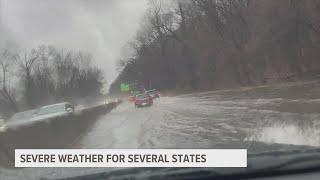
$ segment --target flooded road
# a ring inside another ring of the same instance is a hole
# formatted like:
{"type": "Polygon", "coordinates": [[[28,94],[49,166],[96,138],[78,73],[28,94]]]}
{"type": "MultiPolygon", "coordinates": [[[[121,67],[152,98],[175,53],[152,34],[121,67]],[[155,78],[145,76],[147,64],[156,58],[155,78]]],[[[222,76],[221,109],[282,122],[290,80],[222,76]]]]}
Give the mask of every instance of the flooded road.
{"type": "MultiPolygon", "coordinates": [[[[320,147],[320,84],[317,80],[312,82],[283,84],[250,88],[242,88],[237,90],[196,93],[172,97],[164,97],[157,99],[152,107],[135,109],[133,104],[126,102],[122,104],[110,113],[100,118],[87,133],[82,136],[79,142],[74,144],[74,148],[106,149],[111,148],[248,148],[250,153],[281,150],[289,150],[305,146],[320,147]]],[[[45,168],[39,169],[33,168],[13,170],[0,170],[0,179],[18,179],[22,177],[33,179],[43,177],[56,178],[62,176],[70,176],[111,170],[106,168],[70,168],[66,169],[60,168],[45,168]]]]}
{"type": "Polygon", "coordinates": [[[300,145],[315,146],[320,146],[320,91],[319,82],[310,82],[303,84],[283,84],[266,87],[244,88],[233,91],[220,91],[191,94],[173,97],[163,97],[155,101],[154,107],[135,109],[132,104],[124,103],[118,108],[96,123],[89,133],[82,140],[79,147],[86,148],[220,148],[225,144],[236,144],[235,147],[239,144],[244,144],[248,141],[255,141],[267,143],[274,143],[300,145]]]}

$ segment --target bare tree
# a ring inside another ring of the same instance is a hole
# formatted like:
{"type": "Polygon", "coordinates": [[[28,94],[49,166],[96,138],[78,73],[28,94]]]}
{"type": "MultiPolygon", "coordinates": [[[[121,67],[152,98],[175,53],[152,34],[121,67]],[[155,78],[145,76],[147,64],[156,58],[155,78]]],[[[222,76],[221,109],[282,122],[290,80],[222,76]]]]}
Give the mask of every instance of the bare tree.
{"type": "Polygon", "coordinates": [[[5,49],[1,51],[0,56],[0,66],[2,73],[2,78],[0,92],[1,98],[5,103],[9,107],[15,111],[19,110],[18,109],[16,104],[16,100],[14,96],[14,92],[13,92],[9,83],[9,78],[10,80],[9,74],[11,70],[12,72],[13,66],[13,62],[15,58],[15,55],[8,50],[6,49],[5,49]]]}
{"type": "Polygon", "coordinates": [[[32,97],[33,95],[33,91],[34,83],[32,73],[34,67],[39,57],[39,56],[38,52],[34,49],[27,53],[26,52],[19,56],[17,62],[19,66],[19,68],[21,72],[21,78],[22,82],[24,85],[24,96],[26,105],[30,107],[34,107],[36,105],[35,104],[32,97]]]}
{"type": "Polygon", "coordinates": [[[320,43],[319,29],[320,15],[319,10],[320,5],[319,0],[281,0],[256,1],[248,0],[177,0],[168,2],[164,0],[150,0],[149,11],[140,31],[135,40],[133,48],[136,52],[132,57],[125,57],[126,61],[122,59],[123,68],[119,76],[110,89],[116,90],[120,82],[140,81],[145,84],[151,80],[159,89],[173,89],[177,87],[184,89],[189,86],[193,89],[205,89],[266,83],[266,78],[272,74],[282,80],[283,74],[292,74],[296,75],[309,71],[320,70],[320,65],[318,60],[320,43]]]}

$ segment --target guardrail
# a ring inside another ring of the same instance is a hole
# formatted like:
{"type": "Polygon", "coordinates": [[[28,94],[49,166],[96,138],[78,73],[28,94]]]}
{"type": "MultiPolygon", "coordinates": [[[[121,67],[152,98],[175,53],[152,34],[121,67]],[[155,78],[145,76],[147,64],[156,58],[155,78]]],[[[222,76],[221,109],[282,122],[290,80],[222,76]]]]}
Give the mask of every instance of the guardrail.
{"type": "Polygon", "coordinates": [[[16,129],[8,129],[4,132],[0,133],[0,166],[7,167],[14,167],[14,149],[44,149],[67,148],[74,148],[70,147],[78,137],[86,131],[100,116],[109,112],[121,102],[113,102],[108,104],[100,105],[80,110],[68,115],[51,118],[44,121],[37,122],[32,124],[20,127],[16,129]]]}

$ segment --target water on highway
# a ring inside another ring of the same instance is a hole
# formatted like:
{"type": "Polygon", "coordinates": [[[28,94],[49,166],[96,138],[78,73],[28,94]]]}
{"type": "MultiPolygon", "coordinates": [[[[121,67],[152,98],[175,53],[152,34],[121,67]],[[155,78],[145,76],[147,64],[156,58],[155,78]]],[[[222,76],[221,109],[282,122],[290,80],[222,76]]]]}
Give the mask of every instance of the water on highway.
{"type": "MultiPolygon", "coordinates": [[[[157,99],[152,107],[135,109],[132,103],[125,102],[108,114],[102,117],[72,147],[77,148],[191,148],[249,148],[249,152],[260,152],[274,150],[285,150],[308,146],[315,147],[320,146],[320,83],[316,81],[302,83],[294,83],[252,88],[242,88],[237,90],[196,93],[172,97],[164,97],[157,99]],[[286,143],[288,146],[277,145],[286,143]]],[[[17,179],[21,177],[33,179],[40,177],[49,177],[54,178],[61,176],[68,176],[105,171],[110,169],[98,168],[70,168],[66,169],[60,168],[51,169],[47,168],[29,168],[16,170],[0,170],[0,179],[17,179]]]]}
{"type": "Polygon", "coordinates": [[[83,148],[218,148],[226,144],[242,144],[247,141],[255,141],[269,143],[291,144],[295,145],[320,146],[320,96],[320,91],[318,82],[311,82],[304,84],[290,84],[288,85],[254,88],[255,89],[245,88],[234,91],[222,91],[199,93],[185,95],[173,97],[163,97],[155,102],[153,107],[135,109],[131,103],[124,103],[118,108],[96,123],[90,131],[83,139],[79,146],[83,148]]]}

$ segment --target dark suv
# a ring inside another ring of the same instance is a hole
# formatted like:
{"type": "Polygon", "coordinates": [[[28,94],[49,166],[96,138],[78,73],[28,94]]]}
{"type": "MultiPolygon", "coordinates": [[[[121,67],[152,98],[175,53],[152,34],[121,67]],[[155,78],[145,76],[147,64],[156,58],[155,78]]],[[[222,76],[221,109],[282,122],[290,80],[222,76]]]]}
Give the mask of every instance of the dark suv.
{"type": "Polygon", "coordinates": [[[155,90],[149,90],[145,92],[154,99],[159,98],[160,98],[160,94],[159,91],[158,91],[154,89],[155,90]]]}

